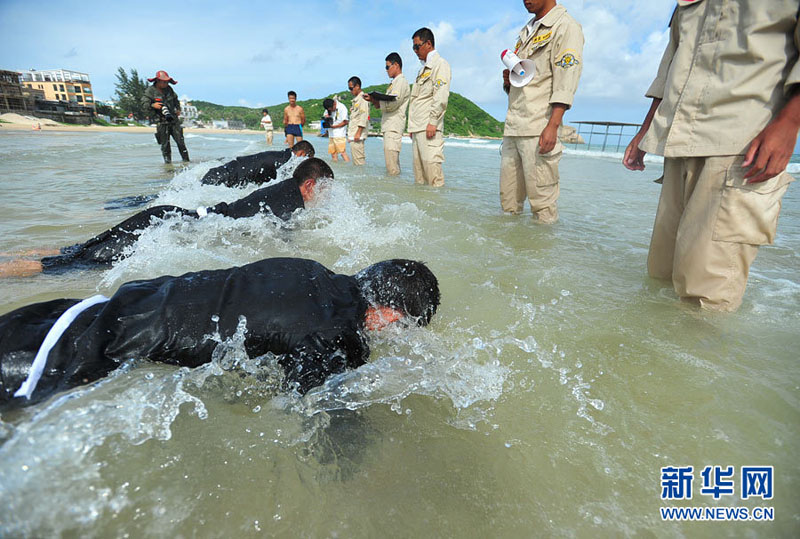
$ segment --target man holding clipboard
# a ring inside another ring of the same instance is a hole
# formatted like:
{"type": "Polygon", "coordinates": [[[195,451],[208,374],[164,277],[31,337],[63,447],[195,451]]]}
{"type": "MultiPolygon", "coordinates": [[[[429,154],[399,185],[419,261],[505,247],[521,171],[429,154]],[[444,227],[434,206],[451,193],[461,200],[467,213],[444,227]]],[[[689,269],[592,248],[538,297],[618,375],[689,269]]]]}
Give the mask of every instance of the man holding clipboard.
{"type": "Polygon", "coordinates": [[[369,95],[368,99],[376,108],[380,108],[382,113],[381,124],[381,132],[383,136],[384,151],[387,174],[393,177],[400,174],[399,156],[402,144],[402,136],[406,126],[406,116],[410,92],[410,86],[402,72],[402,59],[398,53],[392,52],[385,59],[386,63],[385,67],[387,74],[392,80],[385,95],[374,92],[369,95]]]}

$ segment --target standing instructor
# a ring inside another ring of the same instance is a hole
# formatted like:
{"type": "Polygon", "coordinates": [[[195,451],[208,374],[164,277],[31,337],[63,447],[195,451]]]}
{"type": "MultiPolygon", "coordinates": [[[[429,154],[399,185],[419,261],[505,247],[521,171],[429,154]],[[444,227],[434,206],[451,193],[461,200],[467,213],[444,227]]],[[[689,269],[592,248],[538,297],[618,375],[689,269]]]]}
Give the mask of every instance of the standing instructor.
{"type": "Polygon", "coordinates": [[[451,67],[435,49],[435,40],[433,32],[423,26],[412,35],[414,52],[424,64],[417,76],[411,92],[409,109],[408,130],[411,136],[415,182],[439,187],[444,185],[442,166],[444,160],[443,137],[444,117],[449,97],[451,78],[451,67]]]}
{"type": "Polygon", "coordinates": [[[392,52],[385,59],[385,67],[387,74],[392,80],[387,89],[386,94],[396,96],[395,101],[383,101],[373,100],[371,104],[382,111],[381,125],[387,174],[391,176],[400,175],[399,157],[402,144],[402,136],[406,126],[406,119],[410,90],[410,86],[402,72],[402,59],[397,52],[392,52]]]}
{"type": "Polygon", "coordinates": [[[559,174],[558,167],[562,153],[562,145],[558,139],[558,132],[564,113],[571,107],[582,70],[582,53],[584,41],[581,27],[556,0],[524,0],[524,6],[534,16],[520,32],[514,51],[519,58],[534,61],[535,75],[529,83],[521,87],[511,86],[508,69],[503,72],[504,90],[508,95],[508,105],[502,149],[500,181],[500,198],[502,210],[515,215],[520,214],[527,197],[535,221],[544,224],[555,223],[558,219],[557,201],[559,194],[559,174]]]}
{"type": "Polygon", "coordinates": [[[350,146],[353,165],[365,165],[365,140],[367,139],[369,131],[369,101],[365,98],[366,94],[362,90],[360,77],[354,76],[348,80],[348,88],[353,97],[350,112],[347,135],[350,140],[350,146]]]}
{"type": "Polygon", "coordinates": [[[642,126],[626,150],[623,165],[632,170],[643,170],[646,151],[664,156],[664,177],[647,260],[648,272],[652,277],[671,280],[677,295],[704,308],[721,311],[734,311],[741,303],[751,265],[761,245],[774,242],[782,198],[793,178],[785,170],[793,151],[800,126],[800,27],[798,20],[799,0],[739,0],[735,3],[721,0],[679,0],[671,21],[670,39],[655,79],[645,95],[654,99],[642,126]]]}

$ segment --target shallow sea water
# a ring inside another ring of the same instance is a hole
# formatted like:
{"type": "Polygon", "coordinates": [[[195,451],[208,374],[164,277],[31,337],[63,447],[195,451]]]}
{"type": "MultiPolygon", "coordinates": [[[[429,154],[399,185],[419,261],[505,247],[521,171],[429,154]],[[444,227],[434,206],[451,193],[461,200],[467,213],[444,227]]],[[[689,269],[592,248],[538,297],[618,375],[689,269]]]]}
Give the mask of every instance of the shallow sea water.
{"type": "MultiPolygon", "coordinates": [[[[748,536],[795,537],[800,533],[800,467],[793,456],[800,446],[800,313],[800,189],[794,184],[785,197],[775,245],[762,248],[754,264],[742,308],[733,315],[705,313],[677,302],[670,284],[647,278],[644,263],[659,191],[660,162],[652,160],[643,175],[624,170],[618,156],[568,149],[561,163],[560,223],[551,227],[536,226],[529,217],[502,216],[498,200],[498,142],[447,140],[444,189],[414,186],[409,145],[403,147],[400,178],[384,177],[380,139],[367,141],[367,167],[333,163],[336,179],[321,203],[294,218],[288,231],[264,216],[241,220],[211,217],[200,222],[168,220],[144,232],[131,256],[107,270],[0,280],[0,314],[35,301],[112,292],[128,280],[242,264],[272,256],[310,257],[341,273],[352,273],[373,262],[392,257],[424,259],[438,276],[444,299],[430,327],[376,335],[371,364],[334,378],[302,399],[276,393],[274,379],[257,369],[235,338],[220,344],[216,361],[191,371],[132,358],[107,379],[0,419],[0,536],[189,536],[432,537],[748,536]],[[735,496],[700,496],[700,471],[707,466],[774,465],[775,499],[740,500],[738,476],[735,496]],[[660,506],[774,507],[774,522],[720,523],[662,523],[660,506]],[[681,502],[661,501],[661,467],[690,465],[695,467],[694,499],[681,502]]],[[[264,150],[264,137],[252,135],[187,135],[192,164],[166,167],[150,134],[0,133],[0,262],[26,249],[59,247],[84,240],[133,214],[136,208],[104,209],[114,199],[142,195],[189,208],[239,198],[252,190],[201,186],[198,178],[219,160],[264,150]]],[[[327,140],[311,137],[319,155],[326,159],[327,140]]]]}

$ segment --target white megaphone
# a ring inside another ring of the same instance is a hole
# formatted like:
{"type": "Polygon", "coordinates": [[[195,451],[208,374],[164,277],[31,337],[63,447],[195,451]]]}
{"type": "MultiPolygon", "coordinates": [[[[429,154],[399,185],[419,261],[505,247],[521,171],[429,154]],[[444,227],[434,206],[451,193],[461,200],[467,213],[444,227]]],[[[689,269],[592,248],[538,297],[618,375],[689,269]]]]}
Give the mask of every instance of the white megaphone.
{"type": "Polygon", "coordinates": [[[522,87],[528,84],[533,78],[535,74],[535,66],[533,61],[529,60],[522,60],[512,51],[506,49],[501,54],[501,59],[503,63],[510,71],[509,80],[514,87],[522,87]]]}

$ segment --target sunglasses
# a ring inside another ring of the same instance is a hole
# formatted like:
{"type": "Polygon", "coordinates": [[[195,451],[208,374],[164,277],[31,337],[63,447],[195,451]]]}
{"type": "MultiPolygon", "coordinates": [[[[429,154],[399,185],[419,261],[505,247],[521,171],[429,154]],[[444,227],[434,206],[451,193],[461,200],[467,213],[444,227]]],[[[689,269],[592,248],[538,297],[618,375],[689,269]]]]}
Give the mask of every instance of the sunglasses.
{"type": "Polygon", "coordinates": [[[414,52],[418,52],[421,47],[423,44],[424,43],[421,43],[417,44],[413,44],[412,46],[412,50],[413,48],[414,52]]]}
{"type": "Polygon", "coordinates": [[[354,86],[348,86],[348,90],[351,90],[351,92],[354,88],[354,86]]]}
{"type": "Polygon", "coordinates": [[[391,65],[390,63],[390,65],[386,65],[385,68],[386,72],[387,71],[390,69],[391,65]]]}

